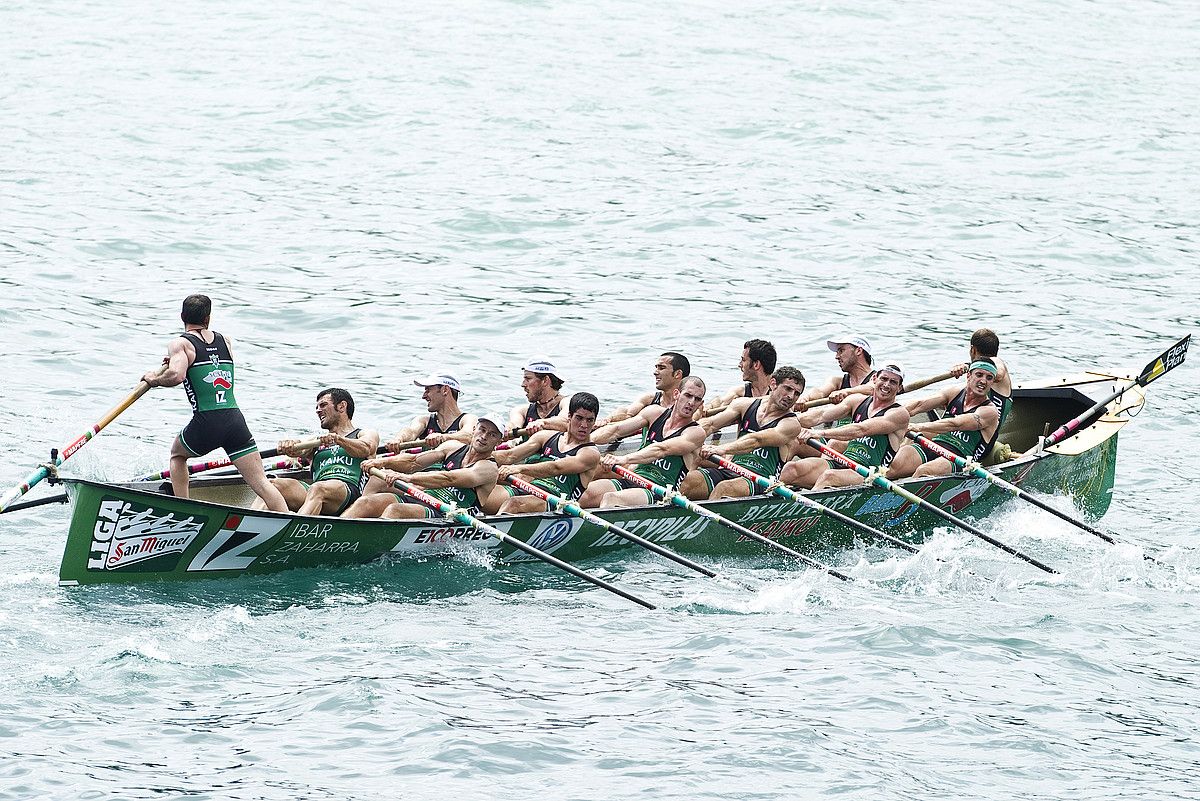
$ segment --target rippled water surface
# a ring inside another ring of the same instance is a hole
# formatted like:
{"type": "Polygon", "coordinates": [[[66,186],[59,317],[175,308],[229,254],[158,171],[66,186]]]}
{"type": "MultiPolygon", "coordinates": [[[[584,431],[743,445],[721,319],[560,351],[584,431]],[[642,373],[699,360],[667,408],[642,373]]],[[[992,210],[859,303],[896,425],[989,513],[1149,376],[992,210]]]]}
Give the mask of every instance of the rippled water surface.
{"type": "MultiPolygon", "coordinates": [[[[813,379],[835,370],[822,341],[833,329],[857,329],[919,376],[961,360],[969,331],[989,324],[1019,380],[1094,366],[1136,368],[1196,326],[1200,9],[1194,2],[838,3],[369,3],[17,3],[0,6],[4,147],[0,155],[1,490],[90,425],[160,359],[185,294],[202,290],[215,298],[214,326],[237,341],[239,398],[260,441],[312,430],[315,389],[340,384],[356,393],[358,423],[393,431],[423,408],[411,377],[449,364],[468,384],[463,405],[475,411],[518,403],[521,360],[544,352],[609,409],[649,388],[656,354],[679,348],[715,387],[733,385],[742,340],[763,336],[813,379]]],[[[650,613],[541,567],[490,568],[476,560],[433,560],[174,586],[62,589],[55,586],[68,512],[56,505],[0,517],[0,798],[796,798],[1199,799],[1200,565],[1192,507],[1200,466],[1191,362],[1153,385],[1145,411],[1122,434],[1113,505],[1102,524],[1162,558],[1146,564],[1137,545],[1113,548],[1035,510],[1011,505],[986,523],[989,531],[1062,569],[1053,581],[955,531],[941,531],[918,557],[867,547],[829,557],[860,580],[849,586],[778,562],[726,561],[715,583],[638,554],[588,567],[661,605],[650,613]]],[[[163,467],[170,439],[187,416],[182,391],[156,390],[68,463],[77,474],[115,480],[163,467]]]]}

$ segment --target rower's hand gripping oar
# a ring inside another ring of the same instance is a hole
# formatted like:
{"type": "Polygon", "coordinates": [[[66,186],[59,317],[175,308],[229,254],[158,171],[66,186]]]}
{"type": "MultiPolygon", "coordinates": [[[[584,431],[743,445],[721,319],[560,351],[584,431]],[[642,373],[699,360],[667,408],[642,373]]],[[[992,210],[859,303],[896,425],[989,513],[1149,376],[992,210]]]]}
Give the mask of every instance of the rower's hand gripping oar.
{"type": "Polygon", "coordinates": [[[15,487],[0,500],[0,512],[6,510],[14,501],[50,475],[59,466],[73,455],[150,389],[150,385],[144,381],[140,381],[124,400],[110,410],[94,425],[75,440],[52,457],[53,461],[43,465],[29,475],[23,483],[15,487]]]}
{"type": "MultiPolygon", "coordinates": [[[[1119,540],[1104,532],[1053,507],[1024,490],[986,469],[976,462],[965,458],[914,431],[908,431],[906,436],[949,461],[958,469],[984,479],[1008,492],[1019,499],[1024,500],[1083,530],[1096,536],[1111,544],[1121,544],[1119,540]]],[[[1155,558],[1147,554],[1142,554],[1147,561],[1159,562],[1155,558]]]]}
{"type": "Polygon", "coordinates": [[[1184,362],[1192,335],[1188,334],[1146,365],[1141,374],[1132,382],[1114,392],[1075,418],[1062,425],[1043,442],[1042,448],[1053,446],[1075,432],[1086,422],[1094,419],[1113,401],[1119,398],[1127,391],[1136,386],[1144,387],[1184,362]]]}
{"type": "MultiPolygon", "coordinates": [[[[655,609],[654,605],[545,552],[518,539],[472,516],[464,511],[429,494],[409,482],[398,479],[391,483],[414,499],[442,514],[476,530],[493,536],[505,543],[586,581],[649,609],[655,609]]],[[[382,471],[375,468],[370,470],[370,474],[382,480],[386,480],[382,471]]]]}
{"type": "Polygon", "coordinates": [[[992,537],[981,530],[963,521],[946,511],[896,484],[877,472],[872,471],[830,447],[815,437],[811,437],[806,440],[807,444],[819,451],[828,458],[856,472],[874,484],[898,495],[986,542],[1050,574],[1056,574],[1059,572],[1041,562],[992,537]]]}
{"type": "Polygon", "coordinates": [[[822,570],[841,580],[850,581],[851,577],[817,561],[793,549],[772,540],[695,503],[678,492],[652,482],[622,465],[614,465],[612,469],[618,475],[631,481],[647,490],[657,497],[729,528],[755,541],[786,554],[811,567],[822,570]]]}
{"type": "Polygon", "coordinates": [[[918,553],[919,549],[915,546],[830,508],[783,485],[772,481],[768,478],[717,454],[709,454],[708,458],[721,467],[751,482],[760,489],[771,492],[779,497],[802,504],[869,536],[880,539],[902,549],[912,553],[918,553]]]}
{"type": "Polygon", "coordinates": [[[562,496],[555,495],[515,476],[510,476],[507,481],[516,488],[546,501],[557,511],[590,522],[605,531],[614,534],[699,573],[709,577],[715,577],[716,573],[709,569],[604,519],[562,496]]]}

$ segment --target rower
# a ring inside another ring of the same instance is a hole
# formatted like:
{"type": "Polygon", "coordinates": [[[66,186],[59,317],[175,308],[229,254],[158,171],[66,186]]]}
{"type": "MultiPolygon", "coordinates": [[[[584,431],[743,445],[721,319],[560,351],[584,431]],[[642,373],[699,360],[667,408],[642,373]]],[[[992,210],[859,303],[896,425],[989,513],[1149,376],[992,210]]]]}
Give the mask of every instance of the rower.
{"type": "Polygon", "coordinates": [[[743,344],[743,349],[738,365],[742,375],[743,382],[731,388],[721,397],[714,400],[705,408],[705,414],[711,415],[724,408],[736,398],[756,398],[766,396],[771,388],[771,377],[777,362],[777,351],[771,342],[760,339],[750,339],[743,344]]]}
{"type": "MultiPolygon", "coordinates": [[[[283,497],[289,509],[304,515],[339,515],[363,494],[367,477],[362,468],[362,461],[375,455],[379,441],[378,431],[354,427],[353,418],[355,406],[353,398],[346,389],[330,388],[318,392],[316,410],[320,427],[326,431],[315,447],[300,448],[297,440],[291,439],[278,442],[278,451],[284,455],[299,458],[311,458],[311,483],[289,478],[271,479],[283,497]]],[[[266,506],[259,498],[253,508],[262,509],[266,506]]]]}
{"type": "MultiPolygon", "coordinates": [[[[707,435],[733,424],[737,423],[738,439],[725,445],[705,448],[702,454],[732,455],[732,461],[766,477],[774,477],[792,455],[795,439],[801,428],[792,410],[805,385],[804,375],[795,367],[783,366],[775,371],[771,379],[772,391],[764,398],[737,398],[723,411],[700,422],[707,435]]],[[[757,491],[750,481],[720,467],[707,467],[688,473],[679,490],[692,500],[747,497],[757,491]]]]}
{"type": "MultiPolygon", "coordinates": [[[[398,479],[423,489],[443,501],[473,514],[479,511],[482,500],[491,494],[496,484],[498,467],[494,459],[494,450],[503,438],[504,414],[479,416],[469,443],[464,445],[455,440],[447,440],[436,449],[415,454],[401,454],[369,460],[363,463],[363,470],[379,469],[383,474],[381,479],[390,489],[398,479]],[[428,471],[422,470],[440,463],[440,469],[428,471]]],[[[415,519],[436,517],[437,513],[423,505],[405,502],[406,497],[401,490],[391,489],[383,492],[365,495],[353,504],[342,516],[355,518],[378,517],[393,519],[415,519]]]]}
{"type": "MultiPolygon", "coordinates": [[[[455,375],[448,371],[441,371],[413,381],[414,385],[423,388],[422,398],[427,404],[427,414],[415,417],[408,426],[398,432],[385,446],[388,452],[398,452],[402,444],[424,439],[426,448],[434,448],[449,440],[457,441],[460,445],[470,441],[476,420],[474,415],[462,412],[457,402],[461,392],[461,384],[455,375]]],[[[363,494],[374,494],[388,491],[388,487],[378,478],[369,475],[363,494]]]]}
{"type": "Polygon", "coordinates": [[[495,458],[499,465],[499,484],[483,504],[485,511],[515,514],[548,511],[548,502],[504,483],[510,478],[522,479],[554,495],[578,502],[600,463],[600,452],[590,440],[599,410],[599,400],[591,393],[579,392],[571,396],[568,406],[567,432],[560,432],[547,429],[533,434],[528,440],[507,450],[496,451],[495,458]]]}
{"type": "Polygon", "coordinates": [[[950,371],[955,378],[960,377],[966,373],[971,363],[982,358],[988,358],[994,363],[997,369],[997,375],[992,387],[993,391],[1006,397],[1012,397],[1012,380],[1006,363],[998,357],[999,344],[999,337],[991,330],[984,327],[973,332],[969,344],[969,359],[967,363],[963,363],[952,367],[950,371]]]}
{"type": "Polygon", "coordinates": [[[474,415],[462,412],[458,404],[462,386],[454,374],[443,370],[413,381],[414,385],[423,388],[422,399],[426,402],[428,414],[415,417],[410,424],[395,435],[386,445],[389,451],[399,450],[399,444],[421,439],[425,440],[427,447],[436,447],[448,439],[455,439],[464,443],[469,441],[476,421],[474,415]]]}
{"type": "MultiPolygon", "coordinates": [[[[887,466],[904,443],[904,436],[909,424],[909,412],[895,400],[904,381],[904,371],[897,364],[887,364],[876,373],[871,396],[864,398],[857,394],[850,395],[841,402],[811,410],[800,417],[800,424],[810,426],[845,418],[850,422],[820,432],[827,440],[844,443],[845,456],[864,466],[882,468],[887,466]]],[[[863,478],[852,469],[845,469],[840,463],[814,455],[787,464],[781,473],[781,480],[788,485],[819,489],[862,484],[863,478]]],[[[811,430],[799,433],[799,441],[803,442],[815,434],[811,430]]]]}
{"type": "Polygon", "coordinates": [[[642,395],[627,406],[617,410],[605,420],[596,422],[598,427],[625,420],[637,414],[648,405],[661,405],[664,398],[669,396],[690,373],[690,363],[686,356],[676,352],[663,352],[653,366],[655,390],[642,395]]]}
{"type": "Polygon", "coordinates": [[[565,382],[559,375],[556,366],[546,358],[539,357],[531,360],[524,366],[521,386],[529,404],[515,406],[508,415],[509,431],[524,429],[528,435],[548,426],[550,420],[554,420],[553,429],[562,431],[566,428],[565,416],[561,416],[561,409],[563,398],[560,391],[565,382]]]}
{"type": "Polygon", "coordinates": [[[840,403],[850,394],[858,393],[867,394],[871,392],[870,383],[874,375],[871,367],[873,359],[871,346],[868,340],[858,335],[846,334],[834,337],[826,341],[827,348],[833,352],[841,373],[833,375],[825,382],[812,388],[801,397],[798,411],[803,411],[805,402],[828,397],[832,403],[840,403]]]}
{"type": "MultiPolygon", "coordinates": [[[[651,405],[627,420],[609,425],[593,433],[592,441],[603,444],[628,436],[644,429],[642,447],[626,456],[608,455],[602,458],[603,465],[638,465],[633,471],[661,486],[674,487],[689,470],[696,466],[704,439],[704,429],[692,419],[702,407],[706,386],[699,377],[693,375],[684,379],[670,397],[671,407],[651,405]]],[[[635,506],[653,502],[653,494],[625,479],[595,479],[587,486],[580,504],[587,507],[635,506]]]]}
{"type": "MultiPolygon", "coordinates": [[[[974,361],[969,365],[964,388],[952,386],[927,397],[905,404],[912,416],[944,407],[944,414],[938,420],[911,425],[910,430],[925,435],[935,435],[932,440],[966,459],[982,462],[992,450],[1012,404],[1012,399],[993,390],[999,368],[992,359],[984,357],[974,361]]],[[[934,453],[918,443],[911,442],[898,452],[887,473],[888,479],[948,475],[954,467],[951,461],[934,453]]]]}
{"type": "Polygon", "coordinates": [[[210,331],[211,299],[203,294],[193,294],[183,300],[181,316],[186,331],[168,344],[168,356],[164,358],[162,369],[145,373],[142,380],[151,387],[172,387],[182,383],[193,411],[191,420],[175,439],[170,454],[170,478],[174,496],[181,498],[189,497],[188,458],[202,456],[221,447],[243,478],[269,509],[280,512],[288,512],[287,503],[277,489],[267,480],[257,446],[234,396],[235,367],[232,355],[232,342],[218,332],[210,331]]]}

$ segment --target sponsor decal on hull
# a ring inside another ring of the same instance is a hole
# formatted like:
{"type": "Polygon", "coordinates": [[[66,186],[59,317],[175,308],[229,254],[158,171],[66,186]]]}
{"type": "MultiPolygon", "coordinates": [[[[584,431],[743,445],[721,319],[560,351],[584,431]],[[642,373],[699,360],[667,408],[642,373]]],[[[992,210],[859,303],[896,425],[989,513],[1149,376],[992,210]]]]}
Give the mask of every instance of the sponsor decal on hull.
{"type": "MultiPolygon", "coordinates": [[[[192,515],[177,519],[174,513],[159,511],[154,508],[113,498],[106,498],[101,501],[95,521],[87,567],[89,571],[121,570],[159,557],[182,554],[200,533],[209,518],[192,515]]],[[[173,563],[167,570],[175,568],[173,563]]]]}
{"type": "MultiPolygon", "coordinates": [[[[454,541],[471,543],[476,542],[488,542],[493,546],[499,544],[491,534],[477,530],[469,526],[444,523],[440,525],[431,525],[409,528],[391,550],[393,552],[418,552],[430,550],[428,546],[440,543],[444,544],[454,541]]],[[[490,524],[505,533],[509,533],[513,521],[502,521],[490,524]]]]}
{"type": "MultiPolygon", "coordinates": [[[[528,544],[547,553],[552,553],[566,544],[580,527],[583,521],[578,518],[570,517],[545,520],[541,521],[537,528],[527,541],[528,544]]],[[[528,561],[534,561],[538,558],[519,551],[505,558],[507,562],[528,561]]]]}

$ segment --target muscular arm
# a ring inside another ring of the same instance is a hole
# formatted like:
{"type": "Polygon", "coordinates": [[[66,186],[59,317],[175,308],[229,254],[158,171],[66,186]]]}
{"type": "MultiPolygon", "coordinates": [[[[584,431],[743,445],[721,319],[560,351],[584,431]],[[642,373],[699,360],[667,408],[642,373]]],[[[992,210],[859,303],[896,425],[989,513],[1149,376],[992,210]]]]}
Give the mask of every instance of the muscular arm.
{"type": "Polygon", "coordinates": [[[375,468],[394,470],[399,472],[406,473],[422,469],[443,460],[459,448],[460,444],[455,442],[445,444],[433,450],[424,451],[417,454],[398,454],[388,457],[369,459],[363,462],[363,470],[369,470],[375,468]]]}
{"type": "Polygon", "coordinates": [[[861,399],[851,396],[840,403],[819,407],[801,414],[799,420],[803,426],[810,427],[840,419],[852,417],[857,404],[861,403],[861,399]]]}
{"type": "Polygon", "coordinates": [[[670,456],[683,456],[698,451],[705,441],[704,429],[698,425],[688,429],[682,435],[654,443],[624,456],[610,457],[612,463],[628,465],[647,463],[670,456]]]}
{"type": "Polygon", "coordinates": [[[600,461],[599,449],[592,447],[582,449],[572,456],[531,464],[512,465],[501,468],[500,475],[501,480],[515,474],[522,478],[529,479],[548,478],[553,476],[582,474],[595,469],[600,461]]]}
{"type": "Polygon", "coordinates": [[[161,369],[145,373],[141,379],[152,387],[172,387],[181,384],[185,378],[189,367],[195,356],[194,346],[182,337],[178,337],[170,342],[168,346],[168,354],[161,369]]]}
{"type": "Polygon", "coordinates": [[[626,406],[618,409],[597,427],[626,420],[640,413],[654,398],[655,393],[646,393],[626,406]]]}
{"type": "Polygon", "coordinates": [[[500,465],[513,465],[519,463],[540,450],[545,443],[554,434],[551,432],[537,432],[527,440],[506,450],[494,452],[493,458],[500,465]]]}
{"type": "Polygon", "coordinates": [[[354,458],[366,459],[374,455],[378,448],[380,434],[376,431],[362,428],[357,439],[350,439],[337,434],[330,437],[331,441],[341,446],[348,455],[354,458]]]}
{"type": "Polygon", "coordinates": [[[629,436],[638,432],[643,428],[649,425],[666,410],[659,406],[648,406],[637,415],[626,420],[610,424],[601,429],[595,430],[592,435],[592,441],[599,444],[606,444],[629,436]]]}
{"type": "Polygon", "coordinates": [[[546,430],[561,432],[566,432],[568,425],[568,419],[566,415],[559,414],[553,417],[532,421],[526,428],[527,431],[538,432],[546,430]]]}
{"type": "MultiPolygon", "coordinates": [[[[850,397],[871,394],[874,390],[874,380],[872,379],[865,383],[851,387],[847,389],[838,389],[832,392],[827,396],[832,403],[840,403],[850,397]]],[[[860,403],[863,398],[860,397],[855,399],[860,403]]]]}
{"type": "Polygon", "coordinates": [[[498,468],[495,462],[490,459],[485,459],[468,467],[455,470],[422,472],[409,476],[410,483],[428,489],[436,489],[449,487],[474,488],[489,484],[495,484],[498,468]]]}
{"type": "Polygon", "coordinates": [[[936,421],[911,425],[911,430],[924,434],[939,434],[957,431],[982,431],[995,428],[999,421],[999,411],[989,402],[969,412],[951,417],[946,417],[936,421]]]}
{"type": "Polygon", "coordinates": [[[428,418],[424,416],[417,416],[411,421],[409,425],[402,429],[388,441],[389,450],[394,450],[392,446],[397,444],[416,440],[423,432],[428,418]]]}
{"type": "Polygon", "coordinates": [[[761,447],[784,447],[799,435],[803,426],[798,418],[793,417],[782,420],[776,427],[749,433],[725,445],[708,448],[705,450],[718,455],[732,455],[750,452],[761,447]]]}
{"type": "Polygon", "coordinates": [[[842,373],[831,377],[825,382],[806,391],[798,400],[798,405],[806,401],[827,397],[834,391],[840,388],[842,377],[842,373]]]}
{"type": "Polygon", "coordinates": [[[731,425],[735,424],[743,413],[755,399],[747,398],[739,398],[734,400],[722,411],[700,421],[707,435],[731,425]]]}
{"type": "Polygon", "coordinates": [[[889,411],[881,417],[867,419],[859,423],[853,423],[823,431],[825,437],[842,441],[849,441],[859,437],[883,434],[889,435],[907,428],[910,418],[908,411],[903,407],[897,407],[889,411]]]}
{"type": "Polygon", "coordinates": [[[923,398],[915,399],[904,404],[911,416],[939,408],[944,408],[961,390],[961,386],[956,385],[923,398]]]}

